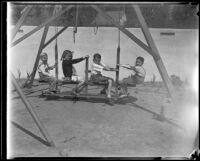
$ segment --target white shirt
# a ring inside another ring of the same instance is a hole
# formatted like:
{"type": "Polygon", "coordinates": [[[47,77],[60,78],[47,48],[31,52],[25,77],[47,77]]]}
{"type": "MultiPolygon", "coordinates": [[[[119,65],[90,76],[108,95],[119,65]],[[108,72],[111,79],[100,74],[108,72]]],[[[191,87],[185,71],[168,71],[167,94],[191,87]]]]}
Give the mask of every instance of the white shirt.
{"type": "Polygon", "coordinates": [[[43,64],[45,63],[41,62],[38,67],[38,72],[41,73],[45,74],[46,75],[50,76],[50,70],[48,70],[49,65],[47,64],[43,64]]]}
{"type": "MultiPolygon", "coordinates": [[[[141,66],[134,66],[136,70],[137,71],[133,70],[134,74],[139,75],[137,76],[145,77],[146,73],[145,69],[141,66]]],[[[122,65],[123,67],[131,69],[132,66],[130,65],[122,65]]]]}
{"type": "Polygon", "coordinates": [[[101,65],[97,64],[93,62],[91,66],[91,73],[94,74],[102,73],[103,69],[105,66],[105,64],[101,63],[101,65]]]}
{"type": "Polygon", "coordinates": [[[145,69],[141,66],[135,66],[136,69],[135,73],[136,71],[136,75],[138,75],[142,77],[145,77],[146,73],[145,69]]]}

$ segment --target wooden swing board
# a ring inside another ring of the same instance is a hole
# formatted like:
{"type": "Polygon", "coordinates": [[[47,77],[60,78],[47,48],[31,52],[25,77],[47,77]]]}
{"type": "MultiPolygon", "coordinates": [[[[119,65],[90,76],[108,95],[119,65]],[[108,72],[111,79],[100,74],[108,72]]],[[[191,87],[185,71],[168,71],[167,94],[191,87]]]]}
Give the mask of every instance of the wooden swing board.
{"type": "Polygon", "coordinates": [[[68,90],[68,92],[66,92],[55,94],[50,94],[42,95],[47,98],[47,100],[65,99],[71,99],[86,100],[92,100],[96,101],[94,100],[103,101],[108,100],[107,96],[102,94],[97,94],[89,93],[85,94],[87,93],[81,93],[77,95],[75,95],[71,94],[68,90]]]}

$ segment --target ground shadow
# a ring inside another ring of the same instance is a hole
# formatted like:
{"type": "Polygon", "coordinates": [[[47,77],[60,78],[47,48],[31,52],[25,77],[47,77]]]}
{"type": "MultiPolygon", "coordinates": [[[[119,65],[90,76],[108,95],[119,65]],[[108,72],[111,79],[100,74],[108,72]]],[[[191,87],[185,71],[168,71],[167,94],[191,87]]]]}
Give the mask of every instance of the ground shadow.
{"type": "Polygon", "coordinates": [[[20,125],[13,121],[10,122],[16,127],[21,130],[25,133],[37,140],[47,146],[51,146],[50,143],[38,136],[37,136],[31,132],[20,125]]]}
{"type": "Polygon", "coordinates": [[[137,108],[142,109],[142,110],[152,114],[154,116],[152,118],[158,121],[165,122],[166,122],[178,128],[185,129],[183,127],[172,121],[164,116],[164,113],[161,112],[160,114],[152,111],[146,108],[132,102],[130,105],[137,108]]]}
{"type": "Polygon", "coordinates": [[[79,102],[83,102],[98,103],[102,103],[110,105],[112,105],[112,106],[116,104],[122,105],[126,105],[128,103],[132,103],[138,100],[136,99],[138,98],[131,96],[129,96],[121,98],[115,96],[114,95],[112,99],[113,103],[113,104],[110,103],[108,99],[105,95],[92,95],[92,94],[76,96],[74,94],[74,96],[68,93],[65,94],[67,95],[41,95],[38,97],[43,98],[47,98],[44,100],[49,101],[64,101],[62,100],[69,101],[73,101],[74,103],[79,102]]]}

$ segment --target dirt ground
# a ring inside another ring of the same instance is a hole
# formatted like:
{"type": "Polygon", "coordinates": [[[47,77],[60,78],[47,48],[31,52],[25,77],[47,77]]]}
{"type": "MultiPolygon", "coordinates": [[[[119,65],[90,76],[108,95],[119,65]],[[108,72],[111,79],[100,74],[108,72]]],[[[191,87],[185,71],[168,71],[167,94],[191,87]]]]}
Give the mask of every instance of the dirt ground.
{"type": "MultiPolygon", "coordinates": [[[[198,127],[198,104],[197,96],[189,89],[185,87],[176,88],[175,95],[173,99],[168,98],[166,89],[162,85],[148,83],[129,88],[130,100],[118,101],[113,107],[107,104],[102,102],[97,103],[84,101],[60,100],[47,100],[39,96],[41,93],[41,89],[47,88],[47,85],[36,85],[30,89],[23,89],[30,103],[37,114],[41,122],[45,127],[57,148],[52,148],[46,145],[45,140],[22,101],[16,92],[12,92],[11,98],[10,115],[11,120],[9,138],[9,150],[10,157],[84,157],[158,157],[162,156],[169,157],[188,157],[193,149],[194,140],[198,127]]],[[[89,87],[90,92],[98,93],[101,89],[98,87],[89,87]]],[[[71,90],[72,85],[66,85],[62,87],[62,91],[71,90]]]]}

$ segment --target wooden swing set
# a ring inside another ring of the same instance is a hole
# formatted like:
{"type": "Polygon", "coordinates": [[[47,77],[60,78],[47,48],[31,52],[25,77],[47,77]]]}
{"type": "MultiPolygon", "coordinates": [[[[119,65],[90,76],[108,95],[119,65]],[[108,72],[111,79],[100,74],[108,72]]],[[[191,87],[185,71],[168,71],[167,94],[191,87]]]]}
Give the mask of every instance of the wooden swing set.
{"type": "MultiPolygon", "coordinates": [[[[157,48],[154,42],[150,32],[143,16],[140,10],[140,8],[137,4],[133,4],[132,7],[135,11],[141,28],[145,38],[148,45],[147,45],[139,39],[122,25],[116,21],[97,5],[90,5],[93,9],[110,22],[119,29],[119,35],[117,51],[117,55],[116,64],[120,64],[120,31],[122,32],[142,48],[148,53],[153,56],[155,62],[170,96],[173,96],[173,87],[170,80],[166,69],[160,56],[157,48]]],[[[67,7],[56,12],[51,17],[41,24],[23,36],[11,43],[11,47],[15,46],[39,30],[44,27],[43,35],[42,36],[38,50],[36,59],[30,79],[26,85],[30,87],[32,86],[33,82],[37,69],[39,63],[40,55],[43,49],[49,45],[52,41],[56,40],[55,47],[55,51],[56,71],[55,69],[56,74],[56,78],[58,78],[58,54],[57,37],[67,29],[69,25],[67,21],[66,25],[58,31],[58,28],[56,28],[56,34],[45,43],[46,38],[50,24],[50,23],[58,18],[73,7],[77,7],[77,13],[80,6],[74,5],[67,5],[67,7]]],[[[17,82],[15,77],[11,71],[11,76],[12,82],[17,91],[24,103],[26,107],[36,123],[41,132],[46,139],[50,146],[55,146],[55,145],[37,116],[31,105],[17,82]]],[[[34,5],[28,5],[24,10],[22,15],[15,26],[11,35],[12,40],[13,40],[31,10],[34,5]]],[[[104,99],[103,97],[93,96],[87,93],[89,84],[88,77],[88,64],[90,60],[86,59],[85,70],[85,80],[86,84],[85,91],[85,95],[80,95],[79,98],[93,98],[104,99]]],[[[77,32],[78,20],[78,13],[76,16],[76,25],[74,29],[74,41],[75,39],[75,33],[77,32]]],[[[119,81],[119,70],[116,74],[116,79],[115,81],[117,85],[119,81]]],[[[119,65],[116,65],[116,68],[119,69],[119,65]]],[[[69,98],[72,96],[63,96],[69,98]]]]}

